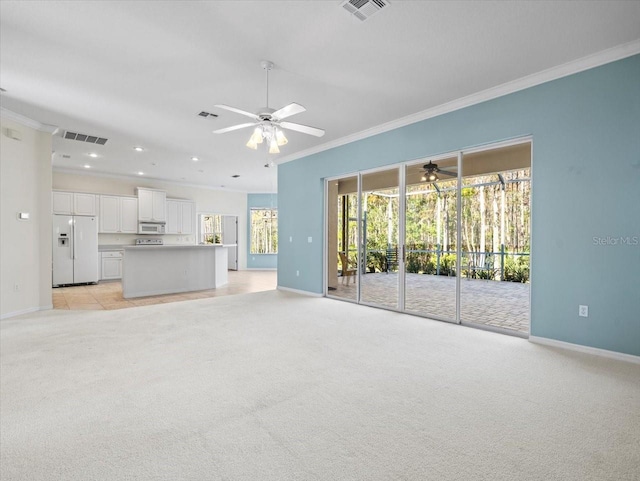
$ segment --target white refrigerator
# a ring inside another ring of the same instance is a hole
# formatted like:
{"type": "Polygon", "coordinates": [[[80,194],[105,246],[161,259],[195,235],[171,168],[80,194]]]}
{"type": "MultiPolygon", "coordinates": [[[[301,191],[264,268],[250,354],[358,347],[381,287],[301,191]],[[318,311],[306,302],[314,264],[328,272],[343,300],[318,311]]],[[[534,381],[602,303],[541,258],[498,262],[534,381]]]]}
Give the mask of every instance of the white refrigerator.
{"type": "Polygon", "coordinates": [[[98,283],[98,218],[94,216],[53,215],[53,286],[86,283],[98,283]]]}

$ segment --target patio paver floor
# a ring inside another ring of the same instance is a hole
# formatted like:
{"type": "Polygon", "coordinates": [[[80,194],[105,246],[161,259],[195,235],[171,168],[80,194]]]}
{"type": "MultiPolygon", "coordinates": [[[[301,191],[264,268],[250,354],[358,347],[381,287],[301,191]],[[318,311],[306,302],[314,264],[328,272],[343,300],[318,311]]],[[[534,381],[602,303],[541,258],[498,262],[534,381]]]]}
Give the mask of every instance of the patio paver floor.
{"type": "MultiPolygon", "coordinates": [[[[461,318],[463,322],[482,324],[529,334],[529,304],[530,284],[461,278],[461,318]]],[[[408,311],[434,318],[455,319],[455,277],[415,274],[407,274],[405,307],[408,311]]],[[[361,296],[363,302],[397,309],[398,273],[368,273],[362,276],[361,296]]],[[[337,289],[329,292],[330,296],[355,300],[357,295],[357,284],[353,282],[342,284],[342,278],[338,278],[337,289]]]]}

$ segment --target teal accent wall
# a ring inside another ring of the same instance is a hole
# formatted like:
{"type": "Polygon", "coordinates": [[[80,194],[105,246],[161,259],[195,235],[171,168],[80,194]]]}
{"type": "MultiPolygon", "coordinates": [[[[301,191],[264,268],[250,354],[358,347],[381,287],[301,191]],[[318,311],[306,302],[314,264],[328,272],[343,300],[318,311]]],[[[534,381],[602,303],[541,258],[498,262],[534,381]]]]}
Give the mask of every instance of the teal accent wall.
{"type": "Polygon", "coordinates": [[[640,356],[640,141],[640,140],[640,54],[625,59],[387,132],[280,165],[278,169],[279,235],[278,286],[323,293],[323,178],[330,177],[528,135],[533,136],[532,185],[532,246],[531,335],[640,356]],[[578,317],[579,304],[589,305],[589,318],[578,317]]]}
{"type": "Polygon", "coordinates": [[[247,197],[247,257],[247,269],[277,269],[278,254],[253,254],[250,252],[251,232],[251,217],[250,212],[252,208],[278,208],[278,194],[261,193],[257,194],[248,194],[247,197]]]}

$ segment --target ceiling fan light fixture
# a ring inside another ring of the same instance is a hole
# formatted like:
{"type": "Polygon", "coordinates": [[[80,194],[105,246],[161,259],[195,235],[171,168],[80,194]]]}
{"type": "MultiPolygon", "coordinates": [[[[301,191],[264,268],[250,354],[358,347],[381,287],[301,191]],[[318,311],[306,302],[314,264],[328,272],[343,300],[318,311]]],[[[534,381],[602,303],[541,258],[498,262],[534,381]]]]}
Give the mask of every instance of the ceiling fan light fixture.
{"type": "Polygon", "coordinates": [[[428,175],[428,180],[430,181],[434,181],[438,180],[438,177],[436,173],[434,172],[433,172],[428,175]]]}
{"type": "Polygon", "coordinates": [[[275,137],[273,137],[270,142],[270,146],[269,151],[270,154],[275,154],[280,153],[280,150],[279,150],[277,141],[275,137]]]}
{"type": "Polygon", "coordinates": [[[276,137],[277,145],[280,146],[286,145],[288,142],[288,140],[281,129],[276,128],[276,137]]]}

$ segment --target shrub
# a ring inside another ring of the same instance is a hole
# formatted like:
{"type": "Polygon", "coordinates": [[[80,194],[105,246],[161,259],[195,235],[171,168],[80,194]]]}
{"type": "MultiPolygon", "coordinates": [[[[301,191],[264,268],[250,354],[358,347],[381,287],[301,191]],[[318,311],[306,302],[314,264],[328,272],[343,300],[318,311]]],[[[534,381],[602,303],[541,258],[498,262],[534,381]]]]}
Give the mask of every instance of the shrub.
{"type": "Polygon", "coordinates": [[[529,256],[519,256],[516,258],[509,256],[505,258],[504,275],[504,281],[524,283],[528,282],[530,273],[529,268],[529,256]]]}

